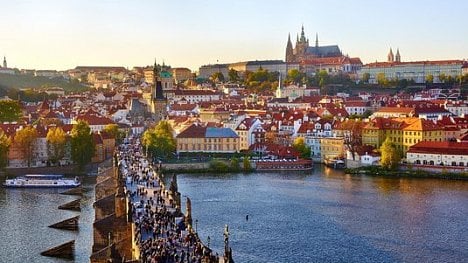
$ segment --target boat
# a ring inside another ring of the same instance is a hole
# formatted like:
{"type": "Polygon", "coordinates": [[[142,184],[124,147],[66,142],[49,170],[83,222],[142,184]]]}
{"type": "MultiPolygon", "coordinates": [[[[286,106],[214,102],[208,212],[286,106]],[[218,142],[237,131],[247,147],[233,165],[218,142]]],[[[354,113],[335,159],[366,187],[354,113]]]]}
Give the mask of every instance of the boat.
{"type": "Polygon", "coordinates": [[[311,170],[313,167],[313,162],[310,160],[298,159],[300,160],[286,160],[282,159],[284,160],[261,160],[255,161],[255,166],[257,171],[302,171],[311,170]]]}
{"type": "Polygon", "coordinates": [[[48,174],[50,175],[36,174],[27,174],[13,179],[8,179],[2,184],[6,187],[27,188],[39,187],[50,188],[73,188],[82,185],[77,176],[73,179],[68,179],[61,175],[54,175],[48,174]]]}
{"type": "Polygon", "coordinates": [[[343,159],[336,158],[330,159],[326,158],[325,160],[324,158],[324,164],[328,167],[336,169],[343,169],[347,166],[346,165],[343,159]]]}

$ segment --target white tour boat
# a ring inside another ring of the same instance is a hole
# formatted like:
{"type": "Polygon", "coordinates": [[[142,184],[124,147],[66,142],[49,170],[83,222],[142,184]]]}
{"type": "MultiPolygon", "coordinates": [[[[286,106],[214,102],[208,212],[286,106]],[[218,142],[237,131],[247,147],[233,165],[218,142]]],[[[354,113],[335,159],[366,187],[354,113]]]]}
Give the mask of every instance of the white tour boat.
{"type": "Polygon", "coordinates": [[[26,188],[33,187],[71,188],[80,186],[81,183],[76,176],[75,179],[69,179],[63,178],[63,175],[52,175],[30,174],[22,176],[12,179],[7,179],[3,185],[6,187],[22,187],[26,188]]]}

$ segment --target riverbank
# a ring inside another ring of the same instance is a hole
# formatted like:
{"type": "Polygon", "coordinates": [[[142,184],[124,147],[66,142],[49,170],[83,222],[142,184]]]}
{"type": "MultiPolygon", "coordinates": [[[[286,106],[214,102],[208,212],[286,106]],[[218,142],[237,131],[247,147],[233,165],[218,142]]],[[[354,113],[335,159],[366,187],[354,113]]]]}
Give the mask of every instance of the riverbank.
{"type": "Polygon", "coordinates": [[[351,168],[347,168],[343,171],[347,174],[356,175],[376,176],[380,176],[398,178],[435,178],[439,179],[462,180],[468,180],[468,173],[458,173],[444,172],[440,173],[430,172],[418,169],[414,170],[411,169],[407,170],[392,170],[386,169],[380,166],[369,166],[367,167],[351,168]]]}
{"type": "Polygon", "coordinates": [[[234,166],[227,161],[221,160],[213,160],[209,162],[198,163],[200,162],[194,163],[165,163],[161,164],[161,171],[164,173],[179,173],[177,174],[184,173],[192,174],[213,173],[219,174],[234,173],[239,173],[241,172],[246,173],[250,173],[255,171],[255,169],[249,168],[245,169],[238,164],[234,166]]]}

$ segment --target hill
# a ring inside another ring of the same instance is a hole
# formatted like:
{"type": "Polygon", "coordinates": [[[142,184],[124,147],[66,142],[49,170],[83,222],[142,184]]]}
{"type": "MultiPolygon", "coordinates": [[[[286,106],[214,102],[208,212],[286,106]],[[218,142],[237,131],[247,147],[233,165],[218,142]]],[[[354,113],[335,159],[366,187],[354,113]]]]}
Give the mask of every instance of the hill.
{"type": "Polygon", "coordinates": [[[58,78],[38,77],[30,75],[19,75],[0,74],[0,95],[5,95],[8,91],[12,89],[16,89],[31,88],[36,90],[38,89],[50,87],[60,87],[64,89],[66,93],[73,92],[80,92],[88,89],[88,87],[83,85],[76,81],[69,81],[62,78],[58,78]]]}

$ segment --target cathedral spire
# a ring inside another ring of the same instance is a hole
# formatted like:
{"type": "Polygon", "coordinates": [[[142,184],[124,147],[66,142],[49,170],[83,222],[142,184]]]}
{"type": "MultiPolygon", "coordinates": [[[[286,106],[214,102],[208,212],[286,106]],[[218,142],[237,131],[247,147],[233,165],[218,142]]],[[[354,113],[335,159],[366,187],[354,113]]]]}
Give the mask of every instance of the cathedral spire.
{"type": "Polygon", "coordinates": [[[394,55],[392,49],[391,47],[387,57],[387,62],[394,62],[395,60],[394,55]]]}
{"type": "Polygon", "coordinates": [[[399,50],[399,48],[397,48],[397,51],[395,57],[395,61],[397,62],[401,62],[401,56],[399,50]]]}
{"type": "Polygon", "coordinates": [[[304,30],[304,26],[302,25],[301,31],[301,35],[300,40],[302,42],[306,42],[305,34],[304,30]]]}
{"type": "Polygon", "coordinates": [[[286,56],[285,61],[288,62],[292,62],[293,60],[293,48],[291,40],[290,33],[288,35],[288,40],[286,48],[286,56]]]}

